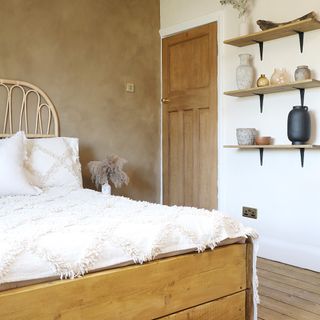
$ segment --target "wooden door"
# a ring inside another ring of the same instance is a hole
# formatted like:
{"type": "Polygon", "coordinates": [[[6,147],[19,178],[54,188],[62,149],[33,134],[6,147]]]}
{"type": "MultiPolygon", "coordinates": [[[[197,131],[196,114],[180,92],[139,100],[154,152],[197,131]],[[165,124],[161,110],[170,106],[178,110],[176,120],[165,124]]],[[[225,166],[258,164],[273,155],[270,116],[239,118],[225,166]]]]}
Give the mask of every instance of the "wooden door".
{"type": "Polygon", "coordinates": [[[164,203],[170,205],[180,205],[211,209],[217,207],[217,23],[211,23],[164,39],[162,56],[163,60],[163,140],[163,185],[164,203]]]}

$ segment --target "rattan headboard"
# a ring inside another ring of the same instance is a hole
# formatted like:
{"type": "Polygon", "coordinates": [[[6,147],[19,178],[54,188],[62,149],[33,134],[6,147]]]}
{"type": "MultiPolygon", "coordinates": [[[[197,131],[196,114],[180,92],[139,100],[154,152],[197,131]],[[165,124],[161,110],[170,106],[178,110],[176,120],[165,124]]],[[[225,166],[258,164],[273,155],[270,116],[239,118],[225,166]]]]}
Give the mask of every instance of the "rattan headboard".
{"type": "Polygon", "coordinates": [[[24,131],[29,138],[42,138],[59,136],[59,122],[57,113],[55,108],[49,97],[39,88],[32,84],[22,81],[0,79],[0,120],[3,123],[2,132],[0,130],[0,138],[8,137],[19,131],[24,131]]]}

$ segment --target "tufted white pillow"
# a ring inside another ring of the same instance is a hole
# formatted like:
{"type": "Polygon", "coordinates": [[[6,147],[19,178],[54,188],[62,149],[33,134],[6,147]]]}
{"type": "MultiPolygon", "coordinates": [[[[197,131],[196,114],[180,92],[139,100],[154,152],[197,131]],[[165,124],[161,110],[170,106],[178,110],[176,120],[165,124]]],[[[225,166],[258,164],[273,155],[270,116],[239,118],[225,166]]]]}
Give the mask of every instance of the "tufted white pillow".
{"type": "Polygon", "coordinates": [[[27,149],[27,156],[28,160],[25,163],[26,170],[28,171],[28,176],[30,181],[39,187],[45,189],[53,187],[70,186],[78,188],[82,188],[81,166],[79,160],[78,139],[74,138],[56,137],[56,138],[27,139],[26,143],[27,149]]]}
{"type": "Polygon", "coordinates": [[[31,185],[28,180],[23,167],[24,162],[26,153],[25,146],[25,136],[23,132],[18,132],[13,136],[7,139],[1,140],[0,147],[0,196],[4,196],[27,195],[36,195],[42,192],[41,190],[31,185]]]}

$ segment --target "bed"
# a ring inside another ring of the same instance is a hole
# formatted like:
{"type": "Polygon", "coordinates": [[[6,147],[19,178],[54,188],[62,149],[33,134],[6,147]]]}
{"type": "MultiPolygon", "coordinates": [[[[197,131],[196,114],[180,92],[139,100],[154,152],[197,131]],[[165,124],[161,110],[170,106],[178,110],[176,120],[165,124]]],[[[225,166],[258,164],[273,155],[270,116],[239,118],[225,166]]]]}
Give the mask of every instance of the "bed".
{"type": "MultiPolygon", "coordinates": [[[[175,319],[196,319],[255,320],[257,302],[254,243],[257,234],[222,213],[193,208],[173,207],[135,201],[126,198],[106,195],[74,185],[44,188],[41,194],[33,196],[0,196],[0,319],[175,319]]],[[[7,80],[0,80],[0,87],[7,93],[4,105],[4,129],[0,137],[8,137],[21,130],[25,131],[32,144],[38,144],[37,150],[43,151],[42,146],[59,136],[59,125],[57,112],[49,97],[37,87],[26,82],[7,80]],[[13,95],[17,90],[21,96],[20,112],[14,113],[13,95]],[[29,120],[31,116],[35,119],[33,133],[29,129],[29,120]],[[18,126],[14,131],[14,114],[18,114],[18,126]]],[[[61,156],[52,168],[63,161],[61,156]]],[[[64,169],[70,172],[76,165],[64,169]]],[[[46,181],[50,180],[46,174],[46,181]]]]}

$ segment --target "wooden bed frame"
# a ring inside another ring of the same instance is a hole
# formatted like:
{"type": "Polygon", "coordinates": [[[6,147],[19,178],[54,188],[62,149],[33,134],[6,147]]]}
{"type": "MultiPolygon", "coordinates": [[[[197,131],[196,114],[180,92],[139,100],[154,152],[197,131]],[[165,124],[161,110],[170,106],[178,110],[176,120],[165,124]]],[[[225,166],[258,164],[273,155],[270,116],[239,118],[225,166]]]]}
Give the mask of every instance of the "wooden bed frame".
{"type": "MultiPolygon", "coordinates": [[[[0,320],[55,320],[60,319],[69,320],[102,320],[106,319],[119,320],[133,319],[144,320],[156,319],[179,320],[253,320],[252,266],[252,245],[249,241],[245,244],[235,244],[217,248],[213,251],[208,250],[203,253],[194,253],[158,260],[148,263],[119,268],[88,274],[82,278],[71,280],[59,280],[0,292],[0,320]]],[[[0,87],[4,87],[7,93],[6,109],[3,130],[0,134],[0,138],[13,135],[12,110],[12,94],[17,90],[22,92],[22,100],[18,130],[24,130],[29,137],[50,137],[59,135],[58,117],[55,108],[46,94],[35,86],[25,82],[9,80],[0,80],[0,87]],[[33,132],[29,132],[28,123],[29,95],[36,95],[35,116],[36,127],[33,132]],[[45,132],[42,123],[42,109],[47,109],[45,132]]]]}
{"type": "Polygon", "coordinates": [[[65,319],[102,320],[106,319],[119,320],[135,319],[142,320],[158,319],[177,320],[253,320],[252,281],[252,244],[235,244],[218,248],[202,253],[188,254],[154,261],[149,263],[108,270],[86,275],[82,278],[71,280],[61,280],[0,292],[0,320],[48,320],[65,319]]]}

